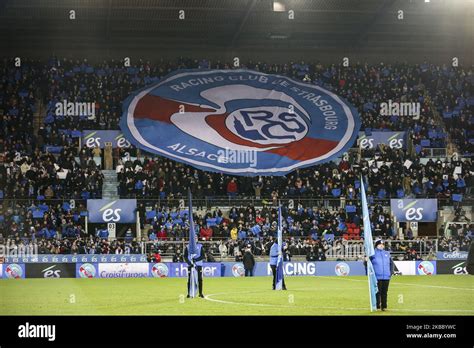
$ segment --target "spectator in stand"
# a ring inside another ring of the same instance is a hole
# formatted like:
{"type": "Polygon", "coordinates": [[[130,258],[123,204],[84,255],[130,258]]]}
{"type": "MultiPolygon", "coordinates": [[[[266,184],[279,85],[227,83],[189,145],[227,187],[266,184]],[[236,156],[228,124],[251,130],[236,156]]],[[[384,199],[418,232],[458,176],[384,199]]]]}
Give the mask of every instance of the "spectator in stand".
{"type": "Polygon", "coordinates": [[[167,232],[165,227],[163,226],[161,226],[157,234],[157,239],[160,240],[166,240],[167,238],[167,232]]]}
{"type": "Polygon", "coordinates": [[[238,192],[238,187],[235,178],[233,178],[228,182],[227,187],[227,195],[230,197],[234,197],[236,196],[238,192]]]}
{"type": "Polygon", "coordinates": [[[175,263],[180,262],[184,262],[184,259],[182,254],[181,249],[177,249],[175,254],[173,256],[173,262],[175,263]]]}
{"type": "Polygon", "coordinates": [[[213,232],[211,228],[207,225],[203,225],[200,229],[200,231],[199,236],[204,240],[209,240],[212,238],[213,234],[213,232]]]}
{"type": "Polygon", "coordinates": [[[317,256],[314,250],[314,248],[312,245],[308,252],[306,256],[306,260],[310,262],[315,261],[317,260],[317,256]]]}
{"type": "Polygon", "coordinates": [[[154,262],[158,263],[162,262],[161,254],[161,250],[158,250],[158,251],[154,253],[154,262]]]}
{"type": "Polygon", "coordinates": [[[220,245],[219,246],[219,251],[221,258],[223,258],[227,257],[228,251],[226,244],[225,245],[224,241],[221,241],[220,245]]]}
{"type": "Polygon", "coordinates": [[[243,257],[241,252],[237,250],[237,252],[236,250],[234,254],[235,256],[235,262],[243,262],[243,257]]]}

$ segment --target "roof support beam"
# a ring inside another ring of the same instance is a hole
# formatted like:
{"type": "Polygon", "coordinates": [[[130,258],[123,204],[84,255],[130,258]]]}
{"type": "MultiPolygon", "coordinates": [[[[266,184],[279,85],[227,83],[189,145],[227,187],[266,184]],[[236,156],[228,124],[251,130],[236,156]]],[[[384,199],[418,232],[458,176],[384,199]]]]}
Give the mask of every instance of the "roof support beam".
{"type": "Polygon", "coordinates": [[[243,16],[241,21],[239,27],[235,33],[231,41],[230,42],[230,47],[234,46],[235,43],[240,35],[241,32],[251,12],[255,6],[257,2],[257,0],[251,0],[248,5],[244,15],[243,16]]]}
{"type": "Polygon", "coordinates": [[[353,41],[354,45],[356,46],[360,46],[362,42],[362,41],[373,28],[375,25],[380,16],[384,13],[384,11],[392,5],[396,0],[383,0],[379,5],[374,14],[371,18],[369,22],[362,25],[361,26],[356,35],[353,41]]]}

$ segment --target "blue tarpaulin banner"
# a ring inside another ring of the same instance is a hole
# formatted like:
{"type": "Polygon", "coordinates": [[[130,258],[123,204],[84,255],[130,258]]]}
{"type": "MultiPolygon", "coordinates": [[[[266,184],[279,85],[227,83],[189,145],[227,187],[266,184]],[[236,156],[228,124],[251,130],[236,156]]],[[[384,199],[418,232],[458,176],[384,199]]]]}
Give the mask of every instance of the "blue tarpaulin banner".
{"type": "Polygon", "coordinates": [[[332,160],[347,151],[355,141],[360,127],[358,111],[342,98],[319,86],[296,81],[284,76],[270,75],[250,70],[178,70],[154,84],[135,92],[125,100],[120,125],[126,139],[132,144],[142,149],[204,170],[237,175],[284,175],[298,168],[311,166],[332,160]]]}

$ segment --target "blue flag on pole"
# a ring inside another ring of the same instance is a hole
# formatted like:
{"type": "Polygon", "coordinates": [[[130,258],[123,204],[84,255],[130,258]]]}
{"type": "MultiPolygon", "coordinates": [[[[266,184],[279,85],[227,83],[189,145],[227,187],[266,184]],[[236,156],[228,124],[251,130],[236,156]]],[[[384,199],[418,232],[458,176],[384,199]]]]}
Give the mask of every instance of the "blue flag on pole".
{"type": "Polygon", "coordinates": [[[282,220],[281,207],[279,204],[278,215],[278,237],[277,235],[278,241],[278,256],[276,270],[276,275],[275,290],[282,290],[283,286],[284,275],[283,268],[283,262],[282,243],[283,245],[282,236],[282,220]]]}
{"type": "Polygon", "coordinates": [[[370,217],[369,214],[368,207],[365,190],[365,186],[362,176],[361,179],[361,187],[362,209],[363,215],[364,237],[364,245],[367,258],[367,271],[369,287],[370,311],[376,310],[376,293],[378,292],[377,281],[373,267],[370,257],[375,254],[371,229],[370,217]]]}
{"type": "Polygon", "coordinates": [[[188,254],[188,258],[192,265],[191,270],[191,275],[190,277],[188,293],[192,299],[196,296],[198,284],[198,276],[197,271],[195,267],[193,259],[197,255],[196,237],[195,228],[193,220],[192,199],[191,191],[189,189],[188,193],[189,207],[189,235],[188,254]]]}

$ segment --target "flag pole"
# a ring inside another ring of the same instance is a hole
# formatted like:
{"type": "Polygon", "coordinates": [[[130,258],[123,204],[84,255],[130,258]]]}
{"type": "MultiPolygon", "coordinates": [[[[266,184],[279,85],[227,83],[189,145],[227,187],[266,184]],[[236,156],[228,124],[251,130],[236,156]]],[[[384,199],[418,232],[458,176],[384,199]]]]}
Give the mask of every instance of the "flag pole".
{"type": "Polygon", "coordinates": [[[364,237],[364,247],[367,260],[366,261],[367,267],[368,287],[369,293],[370,311],[373,312],[374,310],[374,301],[376,297],[378,290],[375,274],[372,263],[370,257],[375,254],[373,243],[370,219],[367,200],[365,191],[365,187],[363,177],[361,174],[361,191],[362,211],[363,215],[364,237]]]}
{"type": "MultiPolygon", "coordinates": [[[[191,191],[192,190],[188,189],[188,202],[189,232],[188,255],[188,259],[192,260],[196,252],[196,248],[195,231],[193,218],[192,201],[192,196],[191,191]]],[[[197,271],[194,264],[193,262],[192,265],[189,276],[190,280],[189,285],[190,286],[189,293],[191,298],[195,298],[196,294],[197,282],[197,271]]]]}
{"type": "Polygon", "coordinates": [[[373,312],[372,294],[371,291],[371,285],[369,271],[368,262],[370,262],[370,260],[368,258],[367,265],[367,273],[368,287],[369,295],[370,307],[370,311],[373,312]]]}

